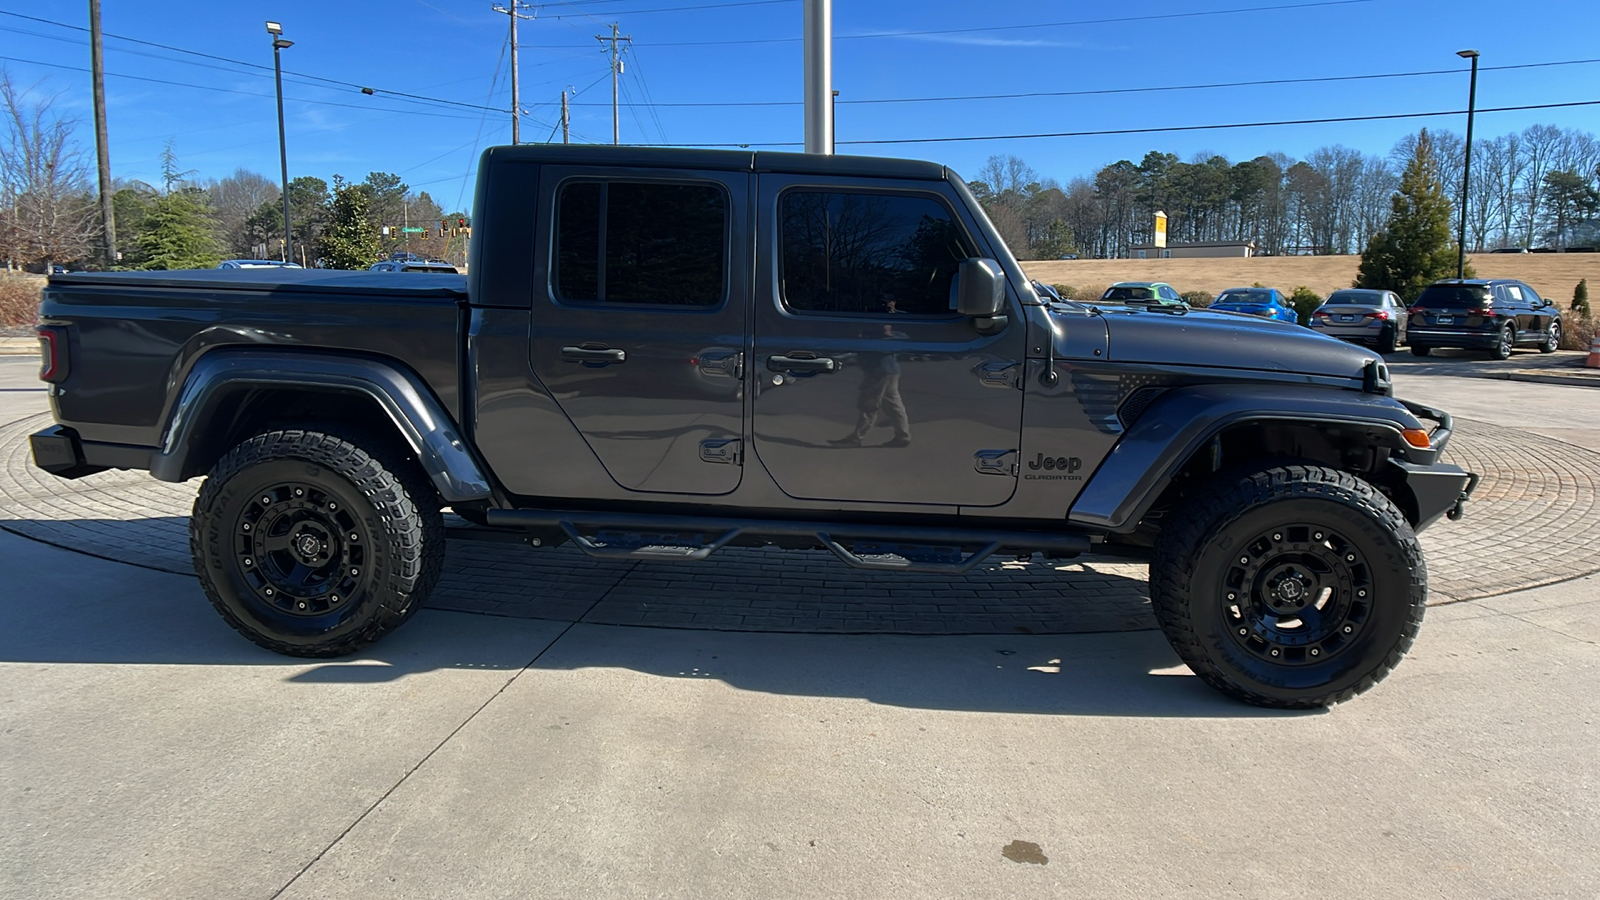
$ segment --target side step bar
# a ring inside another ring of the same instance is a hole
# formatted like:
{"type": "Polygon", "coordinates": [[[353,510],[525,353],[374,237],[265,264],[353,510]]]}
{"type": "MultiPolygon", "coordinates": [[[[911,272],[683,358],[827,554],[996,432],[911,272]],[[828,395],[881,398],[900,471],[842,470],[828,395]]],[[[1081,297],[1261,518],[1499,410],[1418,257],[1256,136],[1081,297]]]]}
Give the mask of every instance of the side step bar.
{"type": "Polygon", "coordinates": [[[879,571],[955,574],[970,570],[1001,548],[1071,556],[1091,551],[1091,538],[1085,534],[914,526],[818,522],[571,511],[488,509],[486,522],[491,528],[558,529],[584,553],[594,558],[669,561],[700,561],[739,538],[804,538],[829,551],[852,567],[879,571]],[[976,546],[970,553],[961,548],[976,546]]]}

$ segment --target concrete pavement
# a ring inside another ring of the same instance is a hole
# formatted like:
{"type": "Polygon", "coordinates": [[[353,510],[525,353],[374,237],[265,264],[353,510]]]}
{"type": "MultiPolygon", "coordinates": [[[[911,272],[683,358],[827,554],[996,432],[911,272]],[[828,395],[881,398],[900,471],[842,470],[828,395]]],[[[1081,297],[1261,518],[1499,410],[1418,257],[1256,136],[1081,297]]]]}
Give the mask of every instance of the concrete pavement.
{"type": "Polygon", "coordinates": [[[210,611],[192,579],[129,568],[0,534],[0,568],[7,574],[0,632],[0,895],[24,897],[881,897],[1152,896],[1593,897],[1600,889],[1600,794],[1592,747],[1600,694],[1600,577],[1432,611],[1411,656],[1374,692],[1324,714],[1272,715],[1227,701],[1186,673],[1160,635],[913,637],[717,633],[537,622],[430,610],[359,660],[314,663],[280,658],[240,641],[210,611]]]}

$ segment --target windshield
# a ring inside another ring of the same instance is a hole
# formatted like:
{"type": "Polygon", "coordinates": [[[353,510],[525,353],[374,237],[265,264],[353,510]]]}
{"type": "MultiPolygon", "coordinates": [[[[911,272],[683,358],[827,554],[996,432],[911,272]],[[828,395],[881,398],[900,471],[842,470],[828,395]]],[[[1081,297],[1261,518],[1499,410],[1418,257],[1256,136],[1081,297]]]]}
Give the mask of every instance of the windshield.
{"type": "Polygon", "coordinates": [[[1271,304],[1272,296],[1270,290],[1252,290],[1234,290],[1226,291],[1217,299],[1213,305],[1228,303],[1241,304],[1271,304]]]}
{"type": "Polygon", "coordinates": [[[1156,298],[1153,289],[1140,286],[1136,287],[1118,286],[1107,290],[1101,299],[1109,301],[1150,300],[1156,298]]]}
{"type": "Polygon", "coordinates": [[[1424,289],[1414,305],[1431,308],[1452,309],[1467,309],[1481,307],[1490,303],[1491,291],[1484,285],[1433,285],[1424,289]]]}

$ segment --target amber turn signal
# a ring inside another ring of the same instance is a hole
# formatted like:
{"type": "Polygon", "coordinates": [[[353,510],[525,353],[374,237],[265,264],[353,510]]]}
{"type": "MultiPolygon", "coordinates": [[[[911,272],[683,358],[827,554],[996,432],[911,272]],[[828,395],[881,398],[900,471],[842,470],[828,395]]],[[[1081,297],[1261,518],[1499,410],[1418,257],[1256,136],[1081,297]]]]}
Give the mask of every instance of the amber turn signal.
{"type": "Polygon", "coordinates": [[[1405,429],[1402,433],[1407,443],[1414,447],[1422,449],[1428,449],[1430,445],[1430,439],[1429,434],[1426,430],[1420,429],[1405,429]]]}

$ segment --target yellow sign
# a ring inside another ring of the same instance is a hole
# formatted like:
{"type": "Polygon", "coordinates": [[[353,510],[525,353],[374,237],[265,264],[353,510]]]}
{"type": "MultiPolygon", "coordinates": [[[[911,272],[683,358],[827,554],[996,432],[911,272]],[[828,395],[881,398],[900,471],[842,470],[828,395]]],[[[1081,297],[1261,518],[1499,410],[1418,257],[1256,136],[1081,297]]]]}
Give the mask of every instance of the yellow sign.
{"type": "Polygon", "coordinates": [[[1154,238],[1153,243],[1156,248],[1165,248],[1167,245],[1167,215],[1162,211],[1156,211],[1154,219],[1154,238]]]}

